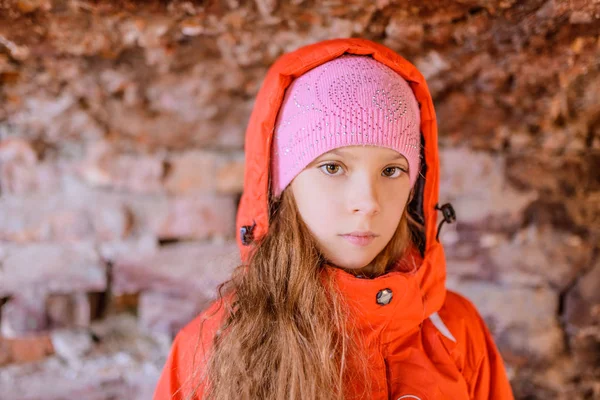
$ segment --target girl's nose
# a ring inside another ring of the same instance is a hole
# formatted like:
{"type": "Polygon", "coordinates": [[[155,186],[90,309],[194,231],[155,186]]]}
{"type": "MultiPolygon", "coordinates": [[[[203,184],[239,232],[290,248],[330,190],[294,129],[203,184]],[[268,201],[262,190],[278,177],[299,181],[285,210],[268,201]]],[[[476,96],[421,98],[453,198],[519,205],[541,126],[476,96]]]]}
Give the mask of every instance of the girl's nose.
{"type": "Polygon", "coordinates": [[[367,178],[360,178],[362,179],[357,179],[352,182],[352,187],[349,193],[348,199],[349,201],[351,211],[353,214],[376,215],[380,210],[380,205],[377,187],[375,182],[371,179],[367,178]]]}

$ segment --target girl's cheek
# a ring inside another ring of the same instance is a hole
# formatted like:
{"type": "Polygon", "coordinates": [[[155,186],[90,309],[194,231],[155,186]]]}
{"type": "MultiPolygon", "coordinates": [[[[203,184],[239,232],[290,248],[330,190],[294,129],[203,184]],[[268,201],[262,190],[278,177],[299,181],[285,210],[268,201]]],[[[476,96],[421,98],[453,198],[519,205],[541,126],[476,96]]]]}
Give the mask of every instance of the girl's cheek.
{"type": "Polygon", "coordinates": [[[344,207],[344,201],[346,194],[344,186],[340,185],[331,184],[323,187],[320,191],[321,195],[317,196],[322,207],[328,209],[328,213],[329,212],[340,210],[340,207],[344,207]]]}
{"type": "Polygon", "coordinates": [[[319,177],[318,181],[317,181],[313,187],[315,191],[314,195],[318,198],[326,197],[330,197],[336,190],[336,182],[331,182],[333,179],[325,177],[319,177]]]}

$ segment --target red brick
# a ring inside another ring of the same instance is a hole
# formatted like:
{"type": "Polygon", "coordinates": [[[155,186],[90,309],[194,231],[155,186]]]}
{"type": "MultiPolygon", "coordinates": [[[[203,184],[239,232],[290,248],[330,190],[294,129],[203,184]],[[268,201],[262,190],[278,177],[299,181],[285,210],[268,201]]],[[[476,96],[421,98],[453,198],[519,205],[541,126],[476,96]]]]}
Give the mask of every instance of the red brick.
{"type": "Polygon", "coordinates": [[[8,343],[7,339],[4,338],[0,336],[0,367],[12,361],[12,356],[10,351],[10,347],[8,343]]]}
{"type": "Polygon", "coordinates": [[[4,349],[6,353],[5,356],[8,362],[21,363],[39,361],[53,354],[54,350],[48,333],[34,336],[18,338],[6,338],[0,337],[0,349],[4,349]]]}
{"type": "Polygon", "coordinates": [[[125,313],[129,313],[133,314],[137,312],[139,306],[139,302],[140,292],[134,293],[125,293],[117,295],[113,295],[110,302],[108,311],[112,314],[125,313]]]}

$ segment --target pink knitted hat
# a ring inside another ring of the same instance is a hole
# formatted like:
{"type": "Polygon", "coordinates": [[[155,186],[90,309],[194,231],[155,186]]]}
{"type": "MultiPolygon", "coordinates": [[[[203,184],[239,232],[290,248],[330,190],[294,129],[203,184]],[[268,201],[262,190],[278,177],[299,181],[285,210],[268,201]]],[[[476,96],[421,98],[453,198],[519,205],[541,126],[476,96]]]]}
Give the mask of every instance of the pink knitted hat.
{"type": "Polygon", "coordinates": [[[271,162],[273,193],[277,198],[293,179],[298,174],[317,157],[336,148],[355,145],[369,145],[390,148],[402,154],[408,160],[410,185],[414,186],[420,166],[420,114],[417,100],[407,82],[398,74],[390,68],[368,56],[344,55],[310,70],[293,81],[287,90],[275,124],[271,162]]]}

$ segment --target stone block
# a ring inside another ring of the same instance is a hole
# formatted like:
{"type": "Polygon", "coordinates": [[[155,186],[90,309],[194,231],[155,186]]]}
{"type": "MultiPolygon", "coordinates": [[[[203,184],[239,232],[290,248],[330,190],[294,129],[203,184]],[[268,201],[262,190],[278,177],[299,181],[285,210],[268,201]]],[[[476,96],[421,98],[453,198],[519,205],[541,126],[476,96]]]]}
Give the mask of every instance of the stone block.
{"type": "Polygon", "coordinates": [[[59,244],[49,243],[39,243],[23,245],[4,245],[0,247],[0,297],[5,296],[19,295],[24,289],[37,292],[48,293],[96,292],[106,290],[107,280],[106,266],[101,260],[93,243],[89,242],[76,242],[59,244]]]}
{"type": "Polygon", "coordinates": [[[0,317],[0,334],[7,338],[17,338],[39,334],[47,331],[50,326],[45,307],[45,295],[38,293],[22,293],[9,299],[2,307],[0,317]]]}
{"type": "Polygon", "coordinates": [[[156,291],[182,297],[203,297],[207,299],[214,298],[216,287],[222,282],[228,279],[232,271],[239,263],[239,251],[235,243],[228,242],[223,244],[199,243],[179,243],[161,247],[156,253],[116,260],[113,266],[112,273],[113,291],[115,295],[148,291],[156,291]]]}
{"type": "Polygon", "coordinates": [[[135,228],[140,234],[151,233],[159,239],[205,239],[213,237],[220,238],[233,238],[235,227],[235,213],[236,207],[234,195],[225,195],[203,194],[203,195],[140,197],[129,199],[127,204],[134,214],[135,228]]]}
{"type": "Polygon", "coordinates": [[[549,226],[539,227],[535,225],[530,226],[517,232],[511,240],[489,248],[489,256],[494,265],[498,280],[510,285],[549,285],[561,290],[572,284],[574,280],[581,271],[588,266],[592,258],[592,246],[578,235],[553,228],[549,226]]]}
{"type": "Polygon", "coordinates": [[[518,226],[522,219],[523,212],[528,205],[538,197],[536,192],[521,192],[512,187],[505,178],[505,159],[501,156],[470,150],[466,148],[447,148],[440,151],[441,166],[440,191],[443,195],[442,202],[451,202],[455,209],[459,223],[480,224],[494,222],[499,225],[511,227],[518,226]],[[485,182],[485,184],[474,184],[474,182],[485,182]]]}
{"type": "MultiPolygon", "coordinates": [[[[125,399],[137,400],[150,399],[169,349],[169,344],[165,341],[158,341],[138,330],[135,317],[130,314],[112,317],[94,324],[93,331],[101,340],[88,348],[89,342],[84,336],[72,337],[73,331],[62,332],[66,335],[59,339],[65,347],[65,353],[47,357],[47,353],[41,353],[44,358],[35,360],[30,356],[30,362],[3,366],[0,370],[0,398],[5,399],[43,399],[47,400],[78,399],[94,400],[125,399]],[[74,347],[74,341],[81,342],[74,347]]],[[[29,353],[33,351],[33,341],[20,340],[29,345],[29,353]]],[[[51,349],[52,341],[48,337],[43,340],[51,349]]],[[[5,340],[0,337],[0,348],[5,340]]],[[[77,331],[75,335],[86,334],[77,331]]]]}
{"type": "Polygon", "coordinates": [[[93,186],[108,187],[119,190],[143,193],[154,193],[162,191],[162,179],[164,172],[164,157],[160,155],[128,154],[119,154],[109,143],[102,141],[91,143],[87,151],[86,158],[81,164],[78,169],[81,176],[86,182],[93,186]]]}
{"type": "Polygon", "coordinates": [[[89,331],[85,329],[57,329],[50,332],[50,339],[55,353],[60,357],[72,363],[79,361],[92,349],[93,343],[91,335],[89,331]]]}
{"type": "Polygon", "coordinates": [[[126,256],[133,256],[156,252],[158,249],[158,240],[154,234],[147,232],[141,234],[138,236],[125,238],[121,240],[117,239],[117,240],[106,241],[99,243],[98,247],[101,258],[106,261],[111,261],[120,259],[126,256]]]}
{"type": "Polygon", "coordinates": [[[123,238],[128,235],[131,226],[131,215],[122,202],[104,196],[94,197],[92,193],[77,191],[73,193],[38,194],[23,196],[14,196],[0,199],[0,240],[15,242],[60,241],[70,241],[92,239],[103,240],[114,240],[123,238]]]}
{"type": "Polygon", "coordinates": [[[183,194],[198,192],[213,192],[217,184],[216,168],[218,156],[216,152],[198,151],[191,151],[180,154],[173,155],[168,158],[168,173],[165,182],[165,187],[169,192],[183,194]]]}
{"type": "Polygon", "coordinates": [[[560,327],[557,315],[559,298],[558,293],[547,287],[522,287],[496,284],[483,281],[469,281],[457,279],[448,281],[448,287],[465,296],[473,302],[486,322],[494,336],[497,344],[503,352],[515,354],[532,362],[543,360],[552,360],[563,351],[563,333],[560,327]]]}
{"type": "Polygon", "coordinates": [[[169,168],[165,184],[166,189],[171,193],[184,194],[208,192],[229,193],[240,193],[243,188],[244,166],[244,158],[243,153],[220,153],[212,151],[190,151],[184,153],[172,155],[168,159],[169,168]]]}
{"type": "Polygon", "coordinates": [[[237,153],[223,160],[217,167],[216,175],[217,185],[217,192],[222,193],[241,193],[243,190],[245,167],[245,159],[243,153],[237,153]]]}
{"type": "Polygon", "coordinates": [[[565,324],[571,350],[578,367],[585,371],[587,375],[592,376],[600,363],[600,354],[597,350],[600,346],[600,261],[596,261],[592,268],[580,277],[576,283],[567,293],[565,300],[565,309],[562,317],[565,324]]]}
{"type": "Polygon", "coordinates": [[[191,295],[187,297],[169,294],[153,291],[147,291],[140,294],[138,313],[139,322],[142,329],[148,332],[170,335],[172,337],[201,311],[208,303],[207,299],[202,299],[201,296],[195,296],[191,295]]]}
{"type": "Polygon", "coordinates": [[[89,326],[92,318],[92,305],[88,296],[86,293],[75,293],[71,294],[51,294],[47,296],[45,304],[47,316],[51,329],[72,328],[84,328],[89,326]]]}

